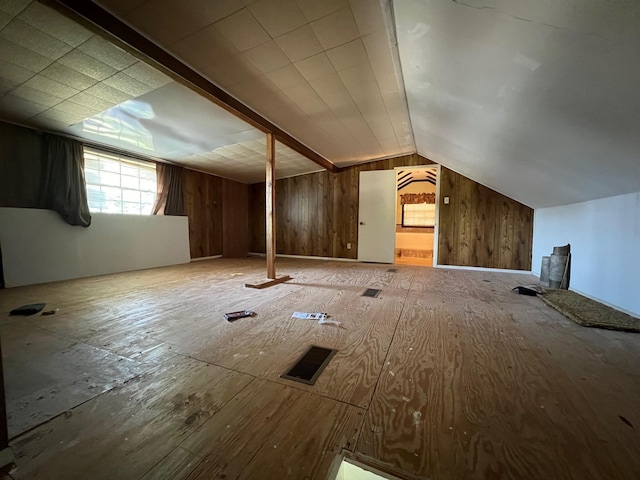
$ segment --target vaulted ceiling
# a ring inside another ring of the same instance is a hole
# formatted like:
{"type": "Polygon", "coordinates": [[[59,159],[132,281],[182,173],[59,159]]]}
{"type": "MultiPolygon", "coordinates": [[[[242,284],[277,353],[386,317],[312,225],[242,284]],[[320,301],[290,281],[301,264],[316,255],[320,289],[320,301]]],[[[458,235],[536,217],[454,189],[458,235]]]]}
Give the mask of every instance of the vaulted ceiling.
{"type": "MultiPolygon", "coordinates": [[[[640,63],[637,54],[640,43],[640,3],[623,1],[439,0],[340,0],[103,0],[95,2],[319,155],[338,166],[416,152],[533,207],[558,205],[640,190],[640,136],[636,135],[640,121],[640,63]]],[[[263,133],[134,56],[41,3],[29,0],[0,1],[0,117],[14,122],[67,133],[249,183],[264,179],[263,133]]],[[[278,177],[317,171],[321,167],[285,145],[278,145],[278,177]]]]}

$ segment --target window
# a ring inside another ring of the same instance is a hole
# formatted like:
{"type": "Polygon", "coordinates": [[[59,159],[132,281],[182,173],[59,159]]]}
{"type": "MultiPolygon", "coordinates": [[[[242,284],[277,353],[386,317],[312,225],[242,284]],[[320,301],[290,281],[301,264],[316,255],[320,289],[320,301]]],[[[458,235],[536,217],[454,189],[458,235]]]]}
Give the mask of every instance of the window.
{"type": "Polygon", "coordinates": [[[157,188],[155,164],[149,162],[137,161],[108,154],[93,150],[85,149],[84,153],[85,163],[85,176],[87,189],[89,208],[91,212],[143,215],[150,215],[155,201],[157,188]]]}
{"type": "Polygon", "coordinates": [[[435,224],[435,204],[429,204],[424,203],[420,204],[403,204],[403,212],[402,225],[408,227],[433,227],[435,224]]]}

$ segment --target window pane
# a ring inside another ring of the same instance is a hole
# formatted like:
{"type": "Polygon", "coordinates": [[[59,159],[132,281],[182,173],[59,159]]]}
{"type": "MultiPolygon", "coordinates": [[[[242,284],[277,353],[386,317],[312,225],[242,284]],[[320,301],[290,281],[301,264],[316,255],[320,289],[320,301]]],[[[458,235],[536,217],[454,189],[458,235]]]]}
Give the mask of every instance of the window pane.
{"type": "Polygon", "coordinates": [[[140,214],[141,210],[140,203],[133,203],[125,202],[123,205],[123,213],[128,214],[140,214]]]}
{"type": "Polygon", "coordinates": [[[100,211],[107,213],[122,213],[122,202],[118,201],[104,201],[102,206],[102,210],[100,211]]]}
{"type": "Polygon", "coordinates": [[[122,175],[121,177],[122,187],[125,188],[140,190],[140,185],[139,180],[137,176],[135,177],[127,175],[122,175]]]}
{"type": "Polygon", "coordinates": [[[156,179],[156,173],[155,169],[151,170],[150,170],[146,168],[141,168],[139,172],[140,178],[146,180],[153,181],[155,185],[156,179]]]}
{"type": "Polygon", "coordinates": [[[85,179],[86,183],[97,184],[101,183],[100,182],[100,172],[97,170],[86,168],[85,169],[85,179]]]}
{"type": "Polygon", "coordinates": [[[135,202],[140,203],[140,191],[136,190],[122,189],[123,195],[123,200],[126,202],[135,202]]]}
{"type": "Polygon", "coordinates": [[[116,173],[112,173],[104,171],[101,171],[100,174],[99,183],[103,185],[120,186],[120,175],[116,173]]]}
{"type": "Polygon", "coordinates": [[[152,192],[141,192],[141,202],[145,204],[149,204],[153,205],[154,204],[156,195],[152,192]]]}
{"type": "Polygon", "coordinates": [[[141,206],[141,214],[144,215],[151,215],[153,206],[153,204],[149,203],[142,203],[141,206]]]}
{"type": "Polygon", "coordinates": [[[405,204],[403,207],[403,226],[435,226],[435,204],[405,204]]]}
{"type": "Polygon", "coordinates": [[[155,197],[155,193],[157,188],[157,184],[155,179],[151,180],[141,179],[140,182],[140,189],[144,191],[153,192],[155,197]]]}
{"type": "Polygon", "coordinates": [[[85,157],[85,169],[90,169],[99,170],[99,160],[95,157],[85,157]]]}
{"type": "Polygon", "coordinates": [[[120,173],[120,164],[118,161],[107,159],[101,158],[100,163],[100,169],[104,171],[114,172],[116,173],[120,173]]]}
{"type": "Polygon", "coordinates": [[[121,167],[121,173],[122,175],[126,175],[138,177],[138,173],[140,169],[139,167],[129,166],[131,165],[122,164],[121,167]]]}
{"type": "Polygon", "coordinates": [[[105,201],[118,201],[122,200],[122,190],[119,188],[105,186],[101,188],[104,197],[103,197],[105,201]]]}
{"type": "Polygon", "coordinates": [[[85,154],[85,177],[89,207],[92,212],[99,212],[123,214],[151,214],[152,207],[155,201],[157,187],[155,165],[116,157],[109,154],[88,150],[85,154]]]}

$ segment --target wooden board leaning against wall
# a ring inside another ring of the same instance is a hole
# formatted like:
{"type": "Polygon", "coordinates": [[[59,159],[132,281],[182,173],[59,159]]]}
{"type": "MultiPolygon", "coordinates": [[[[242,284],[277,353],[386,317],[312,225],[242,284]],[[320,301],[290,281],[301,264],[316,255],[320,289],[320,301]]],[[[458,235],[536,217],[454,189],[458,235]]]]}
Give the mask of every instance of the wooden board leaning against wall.
{"type": "MultiPolygon", "coordinates": [[[[277,180],[277,252],[281,254],[304,255],[357,259],[359,175],[360,171],[391,169],[398,167],[434,164],[426,158],[413,154],[350,167],[336,174],[325,171],[277,180]],[[351,243],[351,249],[347,249],[347,243],[351,243]]],[[[515,201],[442,166],[441,173],[441,196],[450,196],[451,204],[444,206],[441,201],[438,245],[440,265],[451,265],[530,270],[533,229],[533,210],[515,201]]],[[[264,253],[264,183],[249,185],[249,251],[264,253]]]]}

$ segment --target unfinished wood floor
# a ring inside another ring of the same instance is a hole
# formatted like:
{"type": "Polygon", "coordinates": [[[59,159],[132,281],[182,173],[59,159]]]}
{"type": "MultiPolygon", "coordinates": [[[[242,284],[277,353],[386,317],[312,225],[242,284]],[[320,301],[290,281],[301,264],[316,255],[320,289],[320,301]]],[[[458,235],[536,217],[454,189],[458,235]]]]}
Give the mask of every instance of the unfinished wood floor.
{"type": "Polygon", "coordinates": [[[279,274],[292,276],[295,280],[264,290],[245,289],[242,284],[264,278],[263,260],[219,260],[0,291],[1,313],[25,303],[48,302],[47,309],[59,308],[57,315],[0,318],[9,411],[14,432],[32,428],[11,440],[18,460],[9,474],[15,479],[281,479],[326,478],[332,461],[343,449],[366,455],[424,479],[640,479],[640,335],[578,327],[536,298],[515,295],[510,288],[533,280],[527,275],[436,269],[397,265],[395,274],[383,265],[279,259],[279,274]],[[278,377],[311,343],[339,350],[314,387],[278,377]],[[340,326],[290,319],[295,311],[327,311],[340,326]],[[253,308],[258,316],[226,323],[222,313],[253,308]],[[360,297],[365,288],[382,289],[378,298],[360,297]]]}

